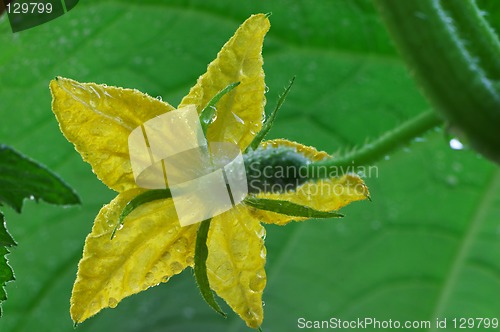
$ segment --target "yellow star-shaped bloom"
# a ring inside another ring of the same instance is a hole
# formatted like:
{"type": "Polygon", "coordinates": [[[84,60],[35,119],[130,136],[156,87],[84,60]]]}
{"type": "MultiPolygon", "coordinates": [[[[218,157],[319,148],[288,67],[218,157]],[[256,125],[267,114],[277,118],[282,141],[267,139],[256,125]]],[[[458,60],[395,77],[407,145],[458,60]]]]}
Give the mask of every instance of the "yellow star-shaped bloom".
{"type": "MultiPolygon", "coordinates": [[[[95,220],[93,228],[86,240],[71,298],[71,316],[75,323],[80,323],[107,307],[113,308],[124,298],[166,281],[189,266],[193,268],[197,233],[200,223],[184,227],[180,226],[172,199],[155,200],[141,205],[128,215],[124,225],[111,241],[111,235],[125,206],[134,198],[146,191],[135,184],[128,148],[128,137],[130,132],[150,119],[175,109],[170,104],[134,90],[89,83],[81,83],[65,78],[57,78],[50,83],[53,100],[52,107],[65,137],[73,144],[84,160],[91,164],[94,172],[103,183],[118,192],[118,196],[102,208],[95,220]]],[[[220,90],[234,82],[240,82],[239,86],[217,103],[217,118],[208,128],[206,135],[209,142],[229,142],[237,144],[244,152],[262,126],[265,102],[265,89],[262,52],[263,39],[270,26],[267,16],[259,13],[246,20],[222,49],[179,106],[195,105],[199,113],[220,90]]],[[[210,286],[250,327],[257,328],[263,321],[262,294],[266,283],[264,238],[265,232],[261,222],[283,225],[293,220],[308,219],[257,209],[244,202],[212,219],[206,243],[208,248],[207,271],[210,286]]],[[[305,182],[295,190],[282,193],[260,192],[251,197],[283,200],[307,206],[320,211],[336,210],[354,201],[368,198],[368,190],[357,175],[344,176],[305,182]],[[327,190],[338,186],[349,189],[340,194],[334,190],[327,190]]],[[[330,158],[327,154],[294,142],[283,140],[261,142],[259,149],[286,147],[312,161],[330,158]]]]}

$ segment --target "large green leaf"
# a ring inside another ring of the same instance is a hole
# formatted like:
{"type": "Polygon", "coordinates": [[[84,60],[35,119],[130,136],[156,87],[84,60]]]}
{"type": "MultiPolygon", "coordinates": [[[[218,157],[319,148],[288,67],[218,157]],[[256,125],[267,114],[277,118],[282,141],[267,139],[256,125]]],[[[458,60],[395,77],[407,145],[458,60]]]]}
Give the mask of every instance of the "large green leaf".
{"type": "Polygon", "coordinates": [[[75,192],[65,183],[58,177],[43,166],[5,145],[0,145],[0,203],[8,204],[18,212],[21,212],[24,199],[43,200],[49,203],[60,205],[68,205],[80,203],[79,199],[75,192]]]}
{"type": "MultiPolygon", "coordinates": [[[[8,146],[0,145],[0,207],[4,204],[8,205],[20,212],[25,199],[39,200],[40,199],[52,204],[65,205],[76,204],[80,202],[78,197],[74,191],[56,175],[41,165],[16,151],[8,146]]],[[[4,287],[7,282],[14,280],[14,274],[5,256],[9,253],[8,247],[17,245],[7,230],[3,214],[0,212],[0,318],[2,315],[2,310],[1,303],[7,299],[7,295],[4,287]]]]}
{"type": "MultiPolygon", "coordinates": [[[[14,274],[11,267],[9,265],[6,256],[9,252],[7,248],[15,245],[16,244],[7,230],[6,227],[3,214],[0,211],[0,304],[7,299],[7,294],[4,287],[6,283],[14,280],[14,274]]],[[[0,305],[0,317],[2,314],[2,308],[0,305]]]]}
{"type": "MultiPolygon", "coordinates": [[[[279,0],[231,1],[227,0],[113,1],[82,2],[66,15],[45,25],[13,35],[4,16],[0,21],[0,85],[0,141],[12,145],[57,171],[64,179],[73,184],[82,197],[83,209],[65,209],[27,204],[21,221],[9,228],[21,245],[10,258],[18,279],[9,294],[0,323],[0,331],[74,331],[69,316],[69,296],[85,238],[100,207],[114,196],[95,176],[61,134],[50,110],[49,80],[57,75],[88,81],[135,88],[177,104],[241,22],[253,12],[273,12],[264,51],[269,111],[291,76],[296,75],[295,84],[269,135],[296,140],[331,152],[364,143],[366,138],[376,137],[429,108],[392,45],[375,9],[369,0],[279,0]]],[[[347,320],[366,317],[399,320],[430,320],[448,317],[500,317],[500,234],[497,226],[500,215],[500,171],[470,150],[452,151],[444,132],[433,132],[377,164],[379,172],[366,179],[373,201],[356,203],[342,210],[345,218],[267,227],[268,285],[265,291],[264,331],[297,330],[297,318],[329,320],[332,316],[347,320]]],[[[244,323],[232,313],[225,321],[202,301],[191,274],[186,272],[167,283],[125,300],[116,309],[107,310],[78,327],[82,331],[245,331],[244,323]]],[[[498,11],[486,17],[498,17],[498,11]]]]}

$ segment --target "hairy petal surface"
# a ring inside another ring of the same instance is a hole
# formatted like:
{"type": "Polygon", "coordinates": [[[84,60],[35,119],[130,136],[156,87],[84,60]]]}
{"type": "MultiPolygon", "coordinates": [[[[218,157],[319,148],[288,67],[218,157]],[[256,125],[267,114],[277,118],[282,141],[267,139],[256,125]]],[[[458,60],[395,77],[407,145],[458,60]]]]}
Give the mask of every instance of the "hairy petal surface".
{"type": "Polygon", "coordinates": [[[240,82],[239,86],[222,98],[217,104],[217,118],[209,127],[207,133],[208,140],[214,142],[229,142],[237,144],[242,151],[248,146],[257,132],[261,129],[265,103],[264,93],[265,89],[262,52],[263,38],[271,26],[265,14],[258,14],[250,17],[241,25],[234,35],[223,47],[213,62],[209,64],[206,73],[200,76],[196,84],[182,101],[178,108],[191,104],[197,105],[199,113],[215,95],[231,83],[240,82]]]}
{"type": "MultiPolygon", "coordinates": [[[[339,178],[324,179],[313,182],[307,182],[300,186],[294,191],[280,194],[268,193],[261,193],[255,196],[261,198],[289,201],[298,204],[307,206],[320,211],[335,211],[355,201],[364,200],[369,197],[368,189],[360,177],[353,174],[347,174],[339,178]]],[[[264,211],[249,207],[250,214],[261,221],[269,224],[284,225],[293,220],[298,221],[306,220],[309,218],[290,216],[268,211],[264,211]]]]}
{"type": "Polygon", "coordinates": [[[80,83],[70,79],[59,77],[49,83],[53,99],[52,104],[52,109],[59,123],[61,130],[66,138],[72,143],[85,161],[91,164],[93,170],[100,180],[112,189],[119,192],[136,187],[133,176],[129,157],[128,144],[128,136],[132,130],[154,117],[174,109],[172,106],[137,90],[114,87],[92,83],[80,83]]]}
{"type": "MultiPolygon", "coordinates": [[[[355,201],[364,200],[369,197],[369,191],[367,187],[359,176],[355,174],[346,174],[339,177],[335,177],[313,181],[309,181],[297,187],[294,191],[290,191],[285,193],[269,193],[261,192],[255,196],[260,198],[289,201],[298,204],[307,206],[320,211],[332,211],[337,210],[355,201]]],[[[266,141],[261,144],[264,148],[269,147],[276,147],[283,146],[292,147],[312,161],[316,161],[330,157],[327,153],[319,151],[312,147],[305,146],[299,143],[280,139],[276,140],[266,141]]],[[[261,221],[269,224],[284,225],[293,220],[298,221],[306,220],[309,218],[301,217],[295,217],[248,207],[250,214],[261,221]]]]}
{"type": "Polygon", "coordinates": [[[263,238],[265,230],[257,219],[252,217],[244,206],[240,205],[233,209],[213,218],[207,240],[208,250],[207,271],[211,288],[244,320],[249,327],[256,328],[262,323],[263,318],[262,295],[266,282],[266,276],[264,268],[266,257],[266,251],[263,238]]]}
{"type": "Polygon", "coordinates": [[[317,150],[313,147],[304,145],[300,143],[284,139],[275,139],[262,142],[260,145],[263,148],[270,148],[287,147],[294,148],[296,151],[312,161],[318,161],[330,157],[326,152],[317,150]]]}
{"type": "Polygon", "coordinates": [[[124,298],[166,281],[172,276],[181,272],[188,266],[192,266],[194,261],[194,249],[198,224],[185,227],[181,227],[177,219],[172,199],[157,200],[142,205],[129,214],[125,220],[123,227],[117,231],[116,235],[111,241],[110,236],[124,207],[132,198],[141,193],[142,189],[132,189],[118,195],[111,203],[103,207],[96,218],[92,231],[86,239],[83,256],[79,264],[77,276],[72,292],[70,313],[73,319],[77,324],[94,315],[104,308],[109,307],[114,307],[124,298]]]}

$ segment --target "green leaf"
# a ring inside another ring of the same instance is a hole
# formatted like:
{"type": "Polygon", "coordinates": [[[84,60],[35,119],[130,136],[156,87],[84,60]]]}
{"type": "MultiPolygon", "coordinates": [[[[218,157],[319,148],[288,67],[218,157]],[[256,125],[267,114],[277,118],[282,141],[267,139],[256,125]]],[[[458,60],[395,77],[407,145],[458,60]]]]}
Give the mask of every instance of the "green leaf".
{"type": "Polygon", "coordinates": [[[316,210],[312,208],[291,202],[283,200],[278,200],[258,198],[249,196],[244,200],[245,204],[257,209],[279,213],[291,216],[301,217],[316,218],[331,218],[335,217],[339,218],[344,216],[334,211],[322,211],[316,210]]]}
{"type": "MultiPolygon", "coordinates": [[[[0,328],[1,332],[48,331],[75,332],[68,314],[70,293],[83,243],[98,210],[116,195],[101,183],[61,134],[50,110],[49,80],[58,75],[85,81],[135,88],[177,105],[235,29],[251,13],[272,12],[271,27],[263,49],[270,112],[289,77],[296,75],[294,86],[267,137],[284,137],[331,152],[363,146],[366,139],[374,139],[430,108],[407,71],[370,0],[308,0],[240,1],[218,0],[165,1],[153,0],[129,1],[82,1],[69,13],[42,26],[13,35],[5,18],[0,21],[0,111],[1,117],[0,138],[57,172],[77,189],[84,203],[82,210],[26,205],[12,233],[20,245],[10,260],[17,277],[15,287],[10,287],[0,328]]],[[[345,320],[361,317],[400,320],[428,320],[459,317],[498,317],[500,304],[500,239],[497,231],[500,218],[500,176],[498,168],[469,150],[452,150],[442,130],[424,136],[376,164],[378,169],[365,179],[374,202],[354,204],[342,210],[346,217],[332,222],[291,223],[283,227],[267,226],[266,244],[267,250],[264,331],[298,331],[297,318],[328,320],[331,316],[345,320]]],[[[247,331],[235,314],[221,320],[201,299],[190,272],[175,277],[165,284],[123,301],[116,309],[108,310],[80,325],[77,332],[96,331],[247,331]]],[[[500,9],[496,1],[486,1],[489,7],[485,19],[498,23],[500,9]]],[[[223,302],[220,307],[229,314],[223,302]]]]}
{"type": "MultiPolygon", "coordinates": [[[[66,205],[80,203],[79,198],[73,190],[56,175],[43,166],[5,145],[0,145],[0,205],[4,203],[14,208],[17,212],[21,212],[24,199],[28,198],[37,200],[41,199],[49,203],[61,205],[66,205]]],[[[14,280],[13,270],[9,265],[5,256],[10,252],[6,248],[17,244],[7,230],[3,214],[0,211],[0,318],[2,314],[1,302],[7,300],[7,295],[4,287],[7,282],[14,280]]]]}
{"type": "Polygon", "coordinates": [[[17,244],[7,230],[6,223],[3,215],[0,211],[0,246],[4,247],[5,246],[13,246],[17,244]]]}
{"type": "Polygon", "coordinates": [[[0,211],[0,318],[2,315],[2,302],[7,300],[7,294],[5,290],[5,285],[6,283],[15,279],[14,274],[12,269],[8,263],[6,256],[9,252],[7,248],[8,247],[16,245],[16,243],[8,232],[6,226],[3,214],[0,211]]]}
{"type": "Polygon", "coordinates": [[[208,256],[207,239],[211,218],[206,220],[202,221],[198,230],[197,235],[195,253],[195,257],[194,274],[198,287],[203,298],[209,306],[226,319],[227,315],[222,310],[216,301],[213,293],[210,287],[207,272],[206,260],[208,256]]]}
{"type": "Polygon", "coordinates": [[[81,202],[76,194],[63,180],[43,166],[5,145],[0,145],[0,201],[13,207],[17,212],[21,212],[23,200],[27,198],[37,200],[41,199],[52,204],[65,205],[77,204],[81,202]]]}

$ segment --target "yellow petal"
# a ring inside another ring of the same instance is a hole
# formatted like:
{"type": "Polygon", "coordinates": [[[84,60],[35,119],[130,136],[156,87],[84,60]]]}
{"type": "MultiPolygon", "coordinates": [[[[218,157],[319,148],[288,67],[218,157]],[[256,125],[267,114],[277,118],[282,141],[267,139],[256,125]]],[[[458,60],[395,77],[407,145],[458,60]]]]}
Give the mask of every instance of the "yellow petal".
{"type": "Polygon", "coordinates": [[[263,148],[270,148],[287,147],[294,148],[298,152],[306,157],[312,161],[318,161],[330,157],[326,152],[317,150],[313,147],[304,145],[296,142],[283,139],[275,139],[262,142],[260,145],[263,148]]]}
{"type": "Polygon", "coordinates": [[[263,239],[265,231],[259,221],[251,216],[246,208],[240,205],[235,208],[212,219],[207,242],[208,248],[207,271],[211,288],[244,320],[249,327],[255,328],[261,325],[263,319],[262,294],[266,283],[265,264],[266,250],[263,239]]]}
{"type": "MultiPolygon", "coordinates": [[[[355,174],[346,174],[340,177],[336,177],[314,181],[309,181],[296,188],[296,190],[284,193],[260,193],[255,196],[261,198],[280,200],[284,200],[303,205],[322,211],[330,211],[337,210],[355,201],[367,199],[369,195],[368,189],[361,178],[355,174]]],[[[292,147],[314,162],[329,157],[325,152],[321,152],[312,147],[308,147],[295,142],[284,140],[274,140],[261,143],[263,147],[274,147],[283,146],[292,147]]],[[[251,215],[263,222],[280,225],[284,225],[293,220],[298,221],[305,220],[308,218],[289,216],[248,207],[251,215]]]]}
{"type": "Polygon", "coordinates": [[[113,240],[109,239],[124,205],[143,190],[133,189],[120,194],[109,204],[103,207],[96,218],[91,234],[87,237],[82,258],[79,264],[77,276],[72,292],[70,313],[73,320],[79,323],[94,315],[104,308],[109,307],[115,307],[123,298],[142,291],[161,282],[166,282],[170,276],[180,273],[186,266],[192,266],[194,259],[194,248],[198,224],[185,227],[180,227],[175,211],[172,200],[159,200],[144,204],[127,216],[123,227],[116,234],[113,240]]]}
{"type": "Polygon", "coordinates": [[[216,59],[208,66],[206,73],[200,76],[196,84],[182,101],[178,108],[191,104],[197,105],[199,113],[215,94],[231,83],[241,82],[236,88],[217,103],[217,120],[208,127],[207,139],[212,142],[231,142],[239,145],[241,151],[246,148],[256,134],[261,129],[265,103],[264,90],[265,92],[264,73],[262,68],[263,62],[261,51],[264,37],[270,27],[269,21],[263,13],[252,16],[243,23],[232,38],[226,43],[218,54],[216,59]]]}
{"type": "Polygon", "coordinates": [[[119,192],[136,187],[133,176],[129,158],[128,145],[128,137],[131,131],[146,121],[156,116],[172,110],[172,106],[140,92],[136,90],[113,87],[91,83],[80,83],[73,80],[60,77],[51,81],[50,86],[53,98],[52,107],[60,126],[61,130],[67,139],[74,144],[76,149],[85,161],[91,164],[93,170],[100,180],[109,187],[119,192]]]}

